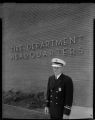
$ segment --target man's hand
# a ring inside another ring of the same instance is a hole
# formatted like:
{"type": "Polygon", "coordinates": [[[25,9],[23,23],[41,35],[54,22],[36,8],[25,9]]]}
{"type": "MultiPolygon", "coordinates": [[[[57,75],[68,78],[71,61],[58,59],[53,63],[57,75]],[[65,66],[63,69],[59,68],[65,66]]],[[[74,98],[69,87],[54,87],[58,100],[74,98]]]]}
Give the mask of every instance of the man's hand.
{"type": "Polygon", "coordinates": [[[49,112],[49,108],[47,107],[45,107],[45,114],[48,114],[49,112]]]}
{"type": "Polygon", "coordinates": [[[63,119],[69,119],[69,116],[64,114],[63,117],[63,119]]]}

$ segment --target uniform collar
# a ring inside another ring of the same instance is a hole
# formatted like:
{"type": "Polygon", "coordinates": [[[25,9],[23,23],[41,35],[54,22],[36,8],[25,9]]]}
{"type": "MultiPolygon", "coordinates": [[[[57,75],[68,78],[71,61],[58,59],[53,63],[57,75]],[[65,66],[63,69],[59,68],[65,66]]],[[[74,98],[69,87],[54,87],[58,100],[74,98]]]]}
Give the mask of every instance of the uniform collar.
{"type": "Polygon", "coordinates": [[[58,79],[62,73],[61,73],[55,77],[57,77],[57,79],[58,79]]]}

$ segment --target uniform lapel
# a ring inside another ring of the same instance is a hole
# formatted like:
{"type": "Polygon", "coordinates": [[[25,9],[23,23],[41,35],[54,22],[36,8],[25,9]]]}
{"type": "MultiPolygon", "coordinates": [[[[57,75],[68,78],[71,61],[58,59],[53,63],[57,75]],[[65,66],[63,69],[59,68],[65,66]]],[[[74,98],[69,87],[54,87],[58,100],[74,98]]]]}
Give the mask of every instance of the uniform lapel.
{"type": "Polygon", "coordinates": [[[53,89],[54,89],[61,85],[61,81],[62,82],[64,78],[64,74],[61,74],[59,78],[58,77],[57,81],[55,76],[52,77],[50,84],[50,88],[53,89]]]}
{"type": "Polygon", "coordinates": [[[61,83],[63,79],[63,74],[61,74],[59,78],[56,80],[55,81],[54,88],[57,88],[60,84],[61,86],[61,83]]]}
{"type": "Polygon", "coordinates": [[[56,79],[55,76],[53,76],[51,81],[50,88],[53,89],[54,89],[56,80],[54,79],[56,79]]]}

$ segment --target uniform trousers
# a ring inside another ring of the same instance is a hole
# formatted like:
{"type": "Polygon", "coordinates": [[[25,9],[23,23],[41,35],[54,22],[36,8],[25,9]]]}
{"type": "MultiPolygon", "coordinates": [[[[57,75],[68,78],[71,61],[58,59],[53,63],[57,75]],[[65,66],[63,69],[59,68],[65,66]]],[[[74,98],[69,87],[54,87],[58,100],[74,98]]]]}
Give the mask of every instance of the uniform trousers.
{"type": "Polygon", "coordinates": [[[55,117],[51,115],[50,114],[50,118],[53,119],[63,119],[63,117],[55,117]]]}
{"type": "MultiPolygon", "coordinates": [[[[63,109],[61,109],[59,106],[58,108],[55,107],[53,108],[48,109],[50,110],[50,117],[51,119],[63,119],[63,109]],[[59,108],[59,109],[58,108],[59,108]]],[[[53,106],[52,106],[53,107],[53,106]]]]}

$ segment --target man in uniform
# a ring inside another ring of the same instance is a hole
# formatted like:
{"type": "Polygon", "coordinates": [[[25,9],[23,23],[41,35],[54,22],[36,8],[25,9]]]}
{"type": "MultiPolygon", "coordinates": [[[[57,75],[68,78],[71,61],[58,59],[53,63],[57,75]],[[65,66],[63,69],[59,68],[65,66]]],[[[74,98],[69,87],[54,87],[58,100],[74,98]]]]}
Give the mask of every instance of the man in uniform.
{"type": "Polygon", "coordinates": [[[66,62],[58,58],[53,58],[51,62],[52,62],[52,64],[54,75],[50,76],[48,81],[47,90],[46,101],[45,112],[46,114],[49,113],[52,120],[53,119],[69,119],[69,117],[71,110],[73,99],[73,84],[72,80],[69,76],[65,75],[61,72],[63,72],[63,66],[67,65],[66,64],[66,62]]]}

